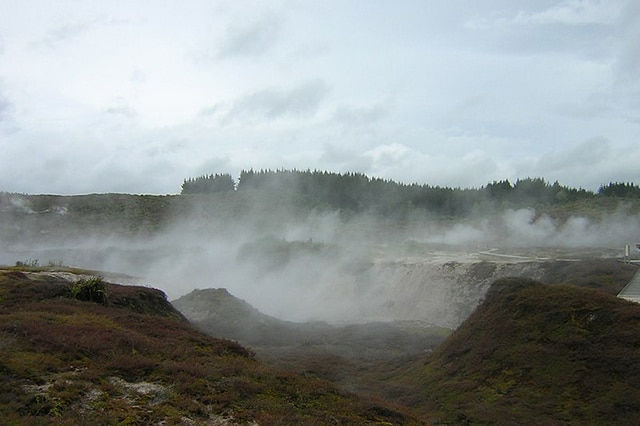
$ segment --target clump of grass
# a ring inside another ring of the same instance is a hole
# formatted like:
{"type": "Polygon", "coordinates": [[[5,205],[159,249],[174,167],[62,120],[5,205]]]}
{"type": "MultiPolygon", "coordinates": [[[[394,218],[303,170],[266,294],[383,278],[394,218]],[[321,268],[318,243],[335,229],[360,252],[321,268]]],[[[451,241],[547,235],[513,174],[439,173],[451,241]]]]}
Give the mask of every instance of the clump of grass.
{"type": "Polygon", "coordinates": [[[32,258],[22,261],[16,261],[15,267],[24,267],[37,268],[39,265],[39,260],[37,259],[30,259],[32,258]]]}
{"type": "Polygon", "coordinates": [[[108,300],[106,288],[106,284],[101,276],[95,276],[89,278],[76,281],[70,285],[71,296],[75,299],[79,300],[92,302],[104,305],[108,305],[108,300]]]}

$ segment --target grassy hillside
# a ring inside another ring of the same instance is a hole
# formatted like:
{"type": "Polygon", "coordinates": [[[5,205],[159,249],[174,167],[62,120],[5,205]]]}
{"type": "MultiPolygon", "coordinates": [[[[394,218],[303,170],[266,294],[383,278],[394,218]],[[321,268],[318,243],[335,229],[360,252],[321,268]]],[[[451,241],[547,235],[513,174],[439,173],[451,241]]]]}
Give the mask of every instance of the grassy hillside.
{"type": "Polygon", "coordinates": [[[400,410],[373,400],[361,399],[324,381],[269,369],[254,358],[253,353],[236,343],[207,336],[193,328],[167,301],[163,293],[153,289],[111,284],[90,278],[74,283],[68,280],[68,272],[19,269],[0,270],[0,417],[5,425],[79,425],[112,424],[116,425],[267,424],[423,424],[400,410]],[[92,291],[83,291],[87,282],[92,291]]]}
{"type": "Polygon", "coordinates": [[[557,425],[571,424],[636,425],[640,415],[640,306],[594,290],[565,285],[544,285],[525,279],[502,279],[493,285],[484,302],[426,361],[420,361],[399,373],[399,382],[410,383],[422,389],[413,402],[422,406],[425,411],[436,413],[437,420],[449,424],[524,424],[557,425]]]}
{"type": "MultiPolygon", "coordinates": [[[[293,323],[281,321],[262,314],[247,303],[236,298],[223,289],[207,289],[194,291],[173,302],[174,306],[202,330],[213,336],[221,336],[239,341],[255,350],[258,358],[271,366],[327,380],[363,395],[372,395],[401,404],[424,415],[439,412],[437,404],[431,404],[425,397],[424,369],[425,353],[437,347],[450,333],[417,323],[404,322],[359,324],[339,327],[321,323],[293,323]]],[[[637,271],[637,265],[627,264],[611,259],[590,258],[578,261],[545,261],[518,263],[523,267],[511,269],[511,273],[518,273],[571,289],[580,286],[615,296],[637,271]]],[[[484,278],[498,267],[495,263],[483,261],[476,264],[471,270],[475,278],[484,278]]],[[[470,285],[473,281],[471,276],[462,275],[457,278],[470,285]]],[[[517,404],[528,404],[527,400],[514,397],[517,404]]],[[[457,424],[457,417],[446,421],[457,424]]],[[[467,398],[463,393],[454,397],[467,398]]],[[[449,263],[447,267],[451,270],[455,266],[449,263]]]]}

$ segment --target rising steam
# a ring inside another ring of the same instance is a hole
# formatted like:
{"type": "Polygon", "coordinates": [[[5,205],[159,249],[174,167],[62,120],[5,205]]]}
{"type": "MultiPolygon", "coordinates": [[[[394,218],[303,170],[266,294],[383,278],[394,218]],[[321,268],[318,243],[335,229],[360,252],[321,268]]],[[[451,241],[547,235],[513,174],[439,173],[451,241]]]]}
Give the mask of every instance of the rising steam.
{"type": "MultiPolygon", "coordinates": [[[[496,274],[512,274],[512,270],[498,270],[471,290],[461,280],[479,260],[477,253],[495,249],[507,252],[524,248],[564,248],[566,258],[581,250],[598,250],[604,254],[614,256],[640,236],[640,217],[622,208],[596,221],[581,217],[573,217],[560,221],[544,215],[538,217],[533,209],[507,210],[493,218],[450,222],[429,219],[415,220],[401,226],[367,215],[345,217],[337,212],[285,216],[281,211],[271,214],[254,205],[242,218],[221,222],[196,209],[160,230],[144,237],[86,233],[70,238],[58,229],[52,237],[46,217],[61,216],[67,209],[61,205],[48,214],[38,214],[37,231],[18,239],[14,223],[3,222],[0,263],[12,264],[25,258],[60,259],[67,265],[130,275],[128,281],[159,288],[175,299],[197,288],[224,288],[268,314],[290,320],[322,320],[332,322],[353,322],[402,319],[426,321],[443,325],[454,325],[467,315],[496,274]],[[472,307],[456,305],[456,297],[464,297],[472,307]]],[[[16,200],[12,208],[24,214],[35,215],[35,211],[21,200],[16,200]]]]}

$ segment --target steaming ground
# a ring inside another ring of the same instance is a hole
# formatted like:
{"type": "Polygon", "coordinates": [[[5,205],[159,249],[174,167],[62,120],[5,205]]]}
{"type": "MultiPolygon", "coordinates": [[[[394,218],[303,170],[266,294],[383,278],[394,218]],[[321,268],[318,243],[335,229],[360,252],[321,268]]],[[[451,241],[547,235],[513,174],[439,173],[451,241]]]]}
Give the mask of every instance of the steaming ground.
{"type": "MultiPolygon", "coordinates": [[[[223,288],[269,315],[292,321],[320,320],[334,323],[403,320],[421,321],[433,325],[455,327],[473,310],[492,281],[503,276],[522,274],[536,279],[536,264],[553,259],[569,261],[585,257],[622,257],[624,245],[640,240],[640,218],[619,210],[596,223],[577,216],[560,223],[545,216],[537,217],[532,209],[508,210],[495,218],[461,222],[422,220],[407,224],[387,223],[367,217],[344,219],[338,214],[313,214],[304,218],[263,214],[258,209],[249,219],[221,222],[197,212],[173,225],[143,237],[115,235],[105,228],[61,229],[48,223],[46,214],[25,211],[32,222],[30,229],[12,229],[19,225],[3,223],[0,264],[37,259],[41,265],[51,262],[108,272],[127,274],[130,278],[121,281],[156,287],[165,291],[171,300],[197,289],[223,288]]],[[[65,213],[62,207],[47,214],[60,216],[65,213]]]]}

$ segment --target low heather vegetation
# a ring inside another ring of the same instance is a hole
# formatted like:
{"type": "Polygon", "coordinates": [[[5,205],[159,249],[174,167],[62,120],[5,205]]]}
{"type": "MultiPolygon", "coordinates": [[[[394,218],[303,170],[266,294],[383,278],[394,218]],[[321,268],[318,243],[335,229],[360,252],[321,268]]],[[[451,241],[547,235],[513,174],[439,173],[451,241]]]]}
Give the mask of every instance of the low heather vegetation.
{"type": "Polygon", "coordinates": [[[44,274],[14,269],[0,271],[0,416],[4,424],[21,425],[48,424],[68,425],[87,424],[175,425],[192,424],[354,424],[422,424],[418,420],[387,404],[359,398],[323,381],[269,369],[255,359],[251,351],[231,341],[209,337],[195,330],[166,300],[161,292],[147,288],[122,286],[101,282],[97,286],[108,294],[108,304],[76,298],[71,289],[75,284],[44,274]]]}
{"type": "Polygon", "coordinates": [[[478,310],[421,364],[414,364],[413,377],[403,376],[423,389],[418,398],[424,410],[446,424],[528,424],[553,425],[576,424],[609,425],[636,425],[640,410],[640,306],[594,290],[564,285],[543,285],[527,279],[512,278],[495,282],[478,310]]]}

